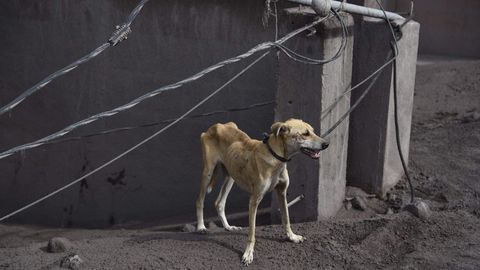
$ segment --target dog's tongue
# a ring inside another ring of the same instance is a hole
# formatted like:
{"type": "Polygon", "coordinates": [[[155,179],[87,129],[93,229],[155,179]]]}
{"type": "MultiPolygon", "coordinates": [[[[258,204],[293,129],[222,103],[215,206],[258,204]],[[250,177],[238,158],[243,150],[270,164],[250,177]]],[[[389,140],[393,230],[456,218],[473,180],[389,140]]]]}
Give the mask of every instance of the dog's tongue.
{"type": "Polygon", "coordinates": [[[313,159],[318,159],[320,156],[320,151],[316,151],[309,149],[303,149],[303,152],[309,156],[313,159]]]}

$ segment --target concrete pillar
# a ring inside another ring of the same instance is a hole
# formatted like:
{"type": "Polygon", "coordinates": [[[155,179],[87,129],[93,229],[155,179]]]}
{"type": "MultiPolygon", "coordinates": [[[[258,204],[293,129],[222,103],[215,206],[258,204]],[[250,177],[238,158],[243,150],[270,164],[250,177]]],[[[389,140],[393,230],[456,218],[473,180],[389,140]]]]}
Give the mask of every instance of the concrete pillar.
{"type": "MultiPolygon", "coordinates": [[[[368,95],[364,100],[350,116],[350,130],[347,171],[347,184],[359,187],[368,192],[382,195],[397,183],[403,173],[396,146],[393,105],[392,70],[389,66],[383,72],[368,95]]],[[[398,97],[401,146],[407,160],[408,156],[413,99],[419,31],[419,23],[411,21],[403,29],[403,38],[399,41],[398,74],[398,97]]],[[[356,84],[374,71],[384,63],[391,49],[389,43],[392,39],[390,31],[384,21],[376,19],[360,19],[356,20],[352,84],[356,84]]],[[[351,93],[352,104],[361,95],[368,83],[351,93]]]]}
{"type": "MultiPolygon", "coordinates": [[[[275,120],[283,121],[289,118],[299,118],[311,124],[319,134],[329,128],[343,112],[349,109],[349,97],[339,104],[329,117],[321,122],[321,110],[333,102],[334,98],[341,94],[350,85],[353,42],[352,36],[347,37],[348,44],[343,55],[333,62],[323,65],[307,65],[295,62],[283,54],[279,54],[278,85],[276,96],[275,120]]],[[[305,195],[304,200],[290,208],[290,216],[293,222],[309,221],[334,216],[341,206],[344,197],[346,178],[346,163],[348,128],[348,119],[330,135],[330,147],[323,152],[320,160],[313,160],[303,155],[296,156],[288,165],[290,180],[288,199],[290,200],[301,194],[305,195]]],[[[340,46],[342,38],[340,23],[335,19],[330,19],[317,26],[315,35],[301,34],[286,45],[300,53],[315,58],[328,58],[334,55],[340,46]]],[[[308,15],[300,15],[290,8],[288,16],[280,20],[281,24],[280,31],[287,32],[302,26],[311,21],[314,16],[308,15]]],[[[350,15],[342,14],[343,18],[350,29],[354,21],[350,15]]],[[[276,199],[272,199],[273,207],[277,208],[276,199]]]]}

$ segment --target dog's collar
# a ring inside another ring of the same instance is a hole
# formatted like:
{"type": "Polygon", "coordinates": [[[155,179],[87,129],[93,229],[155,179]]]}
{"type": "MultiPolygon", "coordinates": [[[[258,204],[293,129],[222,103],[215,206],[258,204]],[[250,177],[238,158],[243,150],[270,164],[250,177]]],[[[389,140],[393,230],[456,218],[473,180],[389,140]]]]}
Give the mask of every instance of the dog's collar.
{"type": "Polygon", "coordinates": [[[272,155],[278,160],[285,163],[291,161],[291,159],[288,159],[281,156],[276,153],[275,152],[271,147],[268,142],[270,135],[266,133],[263,134],[264,137],[262,141],[265,145],[266,143],[267,148],[272,155]]]}

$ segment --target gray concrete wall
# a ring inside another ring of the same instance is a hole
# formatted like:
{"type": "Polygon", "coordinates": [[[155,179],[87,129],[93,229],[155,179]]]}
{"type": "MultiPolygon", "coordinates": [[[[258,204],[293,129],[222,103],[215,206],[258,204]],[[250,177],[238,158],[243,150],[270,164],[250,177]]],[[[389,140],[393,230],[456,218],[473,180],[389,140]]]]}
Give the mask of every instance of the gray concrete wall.
{"type": "MultiPolygon", "coordinates": [[[[350,34],[345,52],[340,58],[333,62],[325,65],[315,66],[294,62],[281,54],[279,60],[277,103],[275,110],[275,119],[282,121],[292,117],[302,119],[313,126],[318,134],[327,129],[337,120],[339,116],[349,108],[349,96],[342,102],[335,109],[325,120],[321,121],[321,111],[333,102],[334,98],[341,94],[350,85],[353,42],[353,38],[350,34]]],[[[288,165],[290,184],[288,195],[289,201],[301,194],[306,195],[303,200],[291,207],[290,216],[294,222],[317,220],[334,216],[343,203],[345,191],[346,157],[347,151],[348,119],[330,135],[330,145],[328,149],[323,151],[319,160],[313,160],[303,155],[296,156],[288,165]]],[[[332,19],[316,27],[316,34],[309,37],[303,35],[288,44],[291,48],[300,53],[315,58],[329,58],[333,56],[341,44],[341,29],[338,21],[332,19]]],[[[282,20],[282,32],[289,31],[307,23],[312,16],[297,15],[292,11],[291,15],[282,20]]],[[[354,22],[351,16],[343,15],[351,34],[354,22]]],[[[274,199],[272,208],[276,208],[276,200],[274,199]]]]}
{"type": "MultiPolygon", "coordinates": [[[[274,39],[273,24],[266,28],[262,26],[263,1],[172,1],[149,1],[135,22],[129,39],[61,78],[53,82],[9,113],[0,117],[0,149],[5,149],[40,138],[88,116],[117,106],[157,87],[180,80],[214,63],[242,52],[263,41],[274,39]]],[[[272,105],[249,110],[184,121],[119,161],[75,186],[12,218],[11,222],[33,223],[57,226],[75,226],[98,227],[127,222],[145,222],[159,220],[166,222],[194,220],[194,202],[198,192],[201,164],[199,134],[215,122],[236,121],[241,128],[254,137],[261,138],[261,132],[269,129],[274,117],[272,105]]],[[[137,1],[116,0],[98,1],[23,1],[7,0],[0,3],[0,89],[0,104],[5,104],[45,76],[88,52],[107,40],[116,25],[124,20],[137,1]]],[[[161,127],[153,127],[71,142],[45,146],[0,160],[0,215],[10,212],[88,172],[151,134],[161,127]]],[[[80,129],[73,134],[84,134],[101,130],[177,117],[245,66],[246,61],[221,70],[185,87],[156,97],[128,111],[80,129]]],[[[271,55],[197,111],[202,112],[248,105],[257,102],[274,100],[276,84],[276,57],[271,55]]],[[[226,212],[246,210],[248,203],[246,194],[235,187],[229,199],[226,212]]],[[[214,215],[213,202],[219,186],[206,201],[206,215],[214,215]]],[[[268,197],[263,205],[269,205],[268,197]]]]}

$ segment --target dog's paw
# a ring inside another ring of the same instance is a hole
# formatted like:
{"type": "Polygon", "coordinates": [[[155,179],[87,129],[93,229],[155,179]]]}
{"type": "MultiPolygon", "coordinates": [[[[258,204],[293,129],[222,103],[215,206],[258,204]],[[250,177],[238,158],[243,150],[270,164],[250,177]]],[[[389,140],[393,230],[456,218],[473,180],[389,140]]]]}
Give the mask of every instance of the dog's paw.
{"type": "Polygon", "coordinates": [[[202,226],[197,226],[197,229],[196,230],[198,233],[205,234],[207,233],[207,229],[204,225],[202,226]]]}
{"type": "Polygon", "coordinates": [[[242,227],[232,226],[227,226],[229,227],[225,227],[225,230],[232,232],[233,231],[238,231],[242,230],[242,227]]]}
{"type": "Polygon", "coordinates": [[[253,249],[247,249],[243,255],[242,258],[242,263],[246,266],[247,266],[252,263],[253,259],[253,249]]]}
{"type": "Polygon", "coordinates": [[[306,238],[300,235],[292,234],[288,236],[288,239],[292,242],[296,243],[300,243],[306,240],[306,238]]]}

